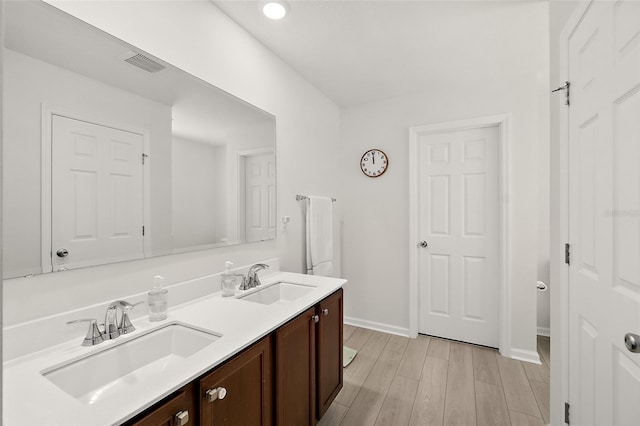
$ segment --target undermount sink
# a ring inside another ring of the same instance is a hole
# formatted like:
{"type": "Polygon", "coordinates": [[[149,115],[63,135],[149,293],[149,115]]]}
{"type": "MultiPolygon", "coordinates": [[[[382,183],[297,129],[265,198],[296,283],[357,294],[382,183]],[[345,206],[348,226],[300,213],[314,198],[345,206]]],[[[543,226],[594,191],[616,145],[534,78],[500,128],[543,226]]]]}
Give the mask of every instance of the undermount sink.
{"type": "Polygon", "coordinates": [[[278,282],[273,284],[265,286],[245,295],[238,296],[239,299],[246,301],[268,305],[281,302],[289,302],[297,299],[309,293],[315,289],[315,287],[292,283],[282,282],[278,282]]]}
{"type": "Polygon", "coordinates": [[[109,396],[123,391],[127,385],[143,383],[146,379],[160,375],[169,370],[185,359],[205,348],[219,339],[222,335],[198,329],[183,324],[171,323],[162,327],[85,357],[62,365],[57,365],[42,372],[43,376],[68,394],[85,403],[92,404],[109,396]]]}

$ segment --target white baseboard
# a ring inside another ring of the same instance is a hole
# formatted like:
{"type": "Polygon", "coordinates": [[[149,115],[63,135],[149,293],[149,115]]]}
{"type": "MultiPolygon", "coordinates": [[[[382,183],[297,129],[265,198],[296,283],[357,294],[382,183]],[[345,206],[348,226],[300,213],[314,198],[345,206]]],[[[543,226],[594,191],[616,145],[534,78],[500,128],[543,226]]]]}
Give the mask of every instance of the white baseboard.
{"type": "Polygon", "coordinates": [[[542,364],[539,355],[536,351],[532,351],[512,348],[510,352],[510,358],[531,363],[538,364],[542,364]]]}
{"type": "Polygon", "coordinates": [[[386,324],[350,317],[344,316],[344,322],[345,324],[378,331],[401,336],[405,337],[409,337],[409,332],[408,328],[404,328],[386,324]]]}
{"type": "Polygon", "coordinates": [[[550,337],[550,329],[545,327],[537,327],[537,335],[541,336],[550,337]]]}

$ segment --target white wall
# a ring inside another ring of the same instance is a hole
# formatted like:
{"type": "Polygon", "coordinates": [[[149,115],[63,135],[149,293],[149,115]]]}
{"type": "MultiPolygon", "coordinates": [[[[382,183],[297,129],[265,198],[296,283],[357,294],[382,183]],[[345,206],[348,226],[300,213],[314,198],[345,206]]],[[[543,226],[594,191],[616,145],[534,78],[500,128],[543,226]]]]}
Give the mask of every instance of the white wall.
{"type": "Polygon", "coordinates": [[[224,177],[224,171],[219,169],[226,166],[226,145],[213,145],[174,137],[172,143],[172,226],[173,245],[175,249],[200,245],[219,243],[224,234],[224,228],[226,224],[227,186],[224,177]]]}
{"type": "MultiPolygon", "coordinates": [[[[508,69],[494,69],[495,78],[489,81],[471,82],[444,82],[438,91],[416,94],[344,109],[342,119],[344,198],[343,221],[343,277],[350,281],[345,290],[345,316],[395,332],[406,332],[409,325],[409,241],[419,241],[419,236],[409,235],[408,222],[408,127],[504,113],[511,113],[511,201],[512,223],[511,304],[512,348],[524,351],[536,351],[536,280],[538,273],[538,193],[540,185],[538,176],[548,158],[538,158],[539,144],[548,144],[548,6],[544,3],[516,5],[505,9],[499,20],[505,23],[493,31],[506,31],[491,48],[501,49],[500,43],[518,43],[521,52],[511,60],[520,64],[524,61],[531,72],[515,74],[508,69]],[[373,147],[382,149],[388,155],[390,164],[386,174],[376,179],[367,178],[361,173],[358,163],[363,152],[373,147]]],[[[469,35],[488,24],[479,22],[469,26],[469,35]]],[[[459,66],[467,66],[473,73],[473,64],[465,64],[462,57],[459,66]]]]}
{"type": "Polygon", "coordinates": [[[152,101],[5,48],[4,78],[6,83],[5,100],[12,107],[4,112],[5,136],[4,150],[6,167],[3,174],[4,184],[5,219],[3,237],[3,244],[5,248],[5,276],[12,277],[41,272],[41,147],[41,109],[43,104],[49,107],[60,108],[72,114],[147,131],[150,139],[151,169],[151,229],[153,233],[153,251],[166,252],[171,248],[171,205],[170,192],[164,190],[171,180],[171,174],[166,172],[171,163],[171,107],[152,101]]]}
{"type": "MultiPolygon", "coordinates": [[[[331,168],[340,154],[340,112],[338,107],[208,1],[117,2],[107,1],[78,2],[51,0],[50,3],[198,77],[275,115],[277,120],[278,194],[278,216],[291,215],[292,221],[284,233],[279,231],[278,240],[178,255],[5,281],[4,320],[7,325],[94,303],[106,302],[150,288],[152,275],[161,274],[171,283],[223,270],[224,260],[230,260],[239,266],[278,256],[283,270],[302,272],[304,261],[302,208],[295,200],[295,194],[326,194],[341,198],[338,172],[339,167],[331,168]],[[300,161],[311,151],[315,152],[315,162],[300,161]]],[[[334,252],[336,256],[335,275],[340,276],[340,240],[336,229],[334,252]]]]}

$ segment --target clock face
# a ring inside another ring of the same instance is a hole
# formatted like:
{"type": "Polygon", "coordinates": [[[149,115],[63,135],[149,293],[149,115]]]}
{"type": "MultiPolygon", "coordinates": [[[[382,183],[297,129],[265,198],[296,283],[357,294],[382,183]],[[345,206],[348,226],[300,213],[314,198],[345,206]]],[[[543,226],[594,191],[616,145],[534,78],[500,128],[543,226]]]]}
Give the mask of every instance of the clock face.
{"type": "Polygon", "coordinates": [[[369,177],[375,178],[381,176],[387,170],[388,164],[388,159],[385,153],[378,149],[372,149],[365,152],[362,157],[360,163],[361,169],[363,173],[369,177]]]}

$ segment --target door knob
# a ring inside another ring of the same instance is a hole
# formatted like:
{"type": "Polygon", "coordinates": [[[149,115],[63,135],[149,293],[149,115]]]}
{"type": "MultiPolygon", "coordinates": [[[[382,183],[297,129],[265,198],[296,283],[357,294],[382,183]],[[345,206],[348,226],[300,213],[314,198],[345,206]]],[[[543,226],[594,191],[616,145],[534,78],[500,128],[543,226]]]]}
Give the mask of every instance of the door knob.
{"type": "Polygon", "coordinates": [[[426,248],[428,245],[429,244],[425,241],[421,241],[419,244],[422,248],[426,248]]]}
{"type": "Polygon", "coordinates": [[[640,353],[640,336],[636,334],[632,333],[627,333],[625,336],[625,344],[627,348],[630,352],[636,353],[640,353]]]}
{"type": "Polygon", "coordinates": [[[58,249],[56,253],[58,257],[64,257],[68,256],[69,253],[67,249],[63,248],[59,249],[58,249]]]}

